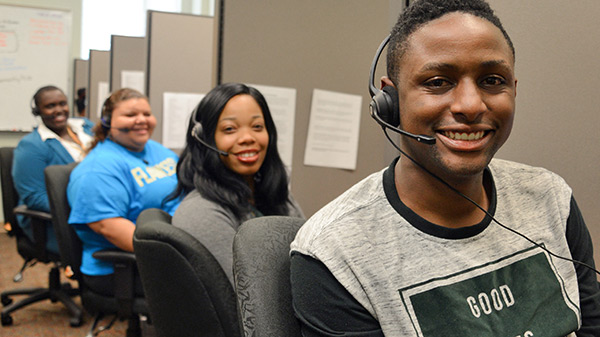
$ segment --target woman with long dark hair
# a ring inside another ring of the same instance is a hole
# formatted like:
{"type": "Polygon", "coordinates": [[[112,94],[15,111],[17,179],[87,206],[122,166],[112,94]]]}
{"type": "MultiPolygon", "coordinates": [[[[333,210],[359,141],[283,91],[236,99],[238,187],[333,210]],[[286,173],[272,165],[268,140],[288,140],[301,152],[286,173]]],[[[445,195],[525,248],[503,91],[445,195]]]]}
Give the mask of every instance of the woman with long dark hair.
{"type": "Polygon", "coordinates": [[[233,238],[240,224],[248,219],[264,215],[283,215],[303,217],[302,211],[290,195],[287,172],[277,150],[277,133],[269,108],[262,94],[254,88],[238,83],[228,83],[217,86],[202,99],[192,115],[187,131],[186,145],[177,164],[178,185],[173,197],[186,196],[172,218],[173,225],[180,227],[192,234],[213,253],[227,274],[232,280],[232,246],[233,238]]]}

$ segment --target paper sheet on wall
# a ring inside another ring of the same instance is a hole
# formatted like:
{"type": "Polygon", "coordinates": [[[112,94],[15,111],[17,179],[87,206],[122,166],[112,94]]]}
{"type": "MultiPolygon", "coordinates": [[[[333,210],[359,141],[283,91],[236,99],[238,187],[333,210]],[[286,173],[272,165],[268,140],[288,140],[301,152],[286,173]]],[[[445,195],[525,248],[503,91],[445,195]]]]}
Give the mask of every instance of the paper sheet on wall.
{"type": "Polygon", "coordinates": [[[164,92],[163,97],[162,143],[166,147],[172,149],[181,149],[185,147],[186,134],[190,117],[192,112],[205,95],[197,93],[186,93],[164,92]]]}
{"type": "Polygon", "coordinates": [[[277,146],[281,159],[288,170],[291,173],[293,153],[294,131],[296,103],[296,89],[291,88],[268,86],[263,85],[249,84],[259,90],[266,100],[277,130],[278,143],[277,146]]]}
{"type": "Polygon", "coordinates": [[[97,114],[98,118],[101,118],[102,108],[105,101],[109,96],[110,95],[109,88],[109,83],[107,82],[101,81],[99,82],[98,83],[98,96],[97,114]]]}
{"type": "Polygon", "coordinates": [[[142,93],[145,93],[144,71],[123,70],[121,73],[121,88],[129,88],[134,89],[142,93]]]}
{"type": "Polygon", "coordinates": [[[360,123],[360,115],[362,100],[362,96],[314,89],[312,99],[307,140],[304,161],[305,165],[329,167],[354,170],[356,166],[360,123]]]}

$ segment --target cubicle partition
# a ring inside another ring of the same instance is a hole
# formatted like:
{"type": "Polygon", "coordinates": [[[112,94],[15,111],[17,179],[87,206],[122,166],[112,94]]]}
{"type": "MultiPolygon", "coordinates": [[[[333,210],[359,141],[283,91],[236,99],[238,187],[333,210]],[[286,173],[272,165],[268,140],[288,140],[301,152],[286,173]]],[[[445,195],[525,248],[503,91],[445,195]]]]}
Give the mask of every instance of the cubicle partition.
{"type": "Polygon", "coordinates": [[[89,119],[95,123],[98,123],[100,119],[101,107],[109,92],[110,62],[110,51],[90,50],[89,59],[89,77],[87,97],[88,97],[88,105],[87,107],[89,119]]]}
{"type": "MultiPolygon", "coordinates": [[[[87,89],[89,82],[89,67],[88,60],[79,59],[75,59],[73,65],[73,74],[72,103],[77,97],[77,91],[81,88],[85,88],[87,93],[89,90],[87,89]]],[[[75,116],[77,113],[77,108],[74,104],[70,115],[75,116]]],[[[89,116],[89,110],[86,110],[86,116],[89,116]]]]}
{"type": "Polygon", "coordinates": [[[147,39],[144,37],[132,37],[128,36],[112,35],[111,38],[110,63],[110,92],[126,87],[133,88],[145,94],[146,86],[145,73],[147,66],[147,39]]]}
{"type": "Polygon", "coordinates": [[[216,55],[217,31],[214,17],[154,11],[148,11],[147,30],[148,46],[147,77],[147,92],[153,113],[156,117],[158,125],[151,138],[164,144],[170,143],[170,139],[163,139],[163,127],[168,126],[174,129],[183,131],[187,129],[188,117],[191,113],[191,107],[170,115],[171,119],[166,121],[163,114],[165,93],[182,94],[206,94],[216,83],[216,75],[217,63],[216,55]]]}

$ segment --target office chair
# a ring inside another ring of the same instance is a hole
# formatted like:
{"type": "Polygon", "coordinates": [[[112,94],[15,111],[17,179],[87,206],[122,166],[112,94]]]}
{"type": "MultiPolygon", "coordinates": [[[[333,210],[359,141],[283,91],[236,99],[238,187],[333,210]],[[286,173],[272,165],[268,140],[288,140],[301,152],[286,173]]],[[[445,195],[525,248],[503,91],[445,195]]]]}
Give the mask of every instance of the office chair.
{"type": "Polygon", "coordinates": [[[183,337],[187,336],[226,337],[241,337],[237,318],[235,294],[230,282],[220,265],[213,256],[204,246],[188,233],[170,224],[171,218],[168,214],[158,209],[149,209],[142,212],[136,222],[133,242],[142,282],[149,307],[153,326],[159,336],[183,337]]]}
{"type": "Polygon", "coordinates": [[[117,318],[122,319],[128,319],[127,336],[141,336],[140,315],[147,315],[147,306],[144,297],[135,296],[134,285],[134,276],[136,272],[136,261],[133,253],[116,250],[105,250],[94,253],[93,257],[113,262],[115,271],[115,296],[109,296],[98,293],[89,288],[82,276],[80,269],[82,254],[82,243],[74,229],[68,222],[70,210],[66,191],[70,174],[76,163],[65,165],[55,165],[45,168],[45,176],[48,196],[51,208],[52,217],[63,265],[65,266],[65,273],[69,278],[78,281],[81,299],[84,309],[96,317],[87,336],[93,336],[100,332],[110,328],[117,318]],[[105,326],[98,327],[99,322],[106,315],[114,315],[114,319],[105,326]]]}
{"type": "Polygon", "coordinates": [[[233,245],[234,283],[237,296],[239,319],[244,336],[272,336],[301,337],[300,326],[293,312],[290,279],[290,266],[289,255],[290,245],[300,227],[304,224],[304,219],[282,216],[267,216],[252,219],[243,223],[236,234],[233,245]]]}
{"type": "Polygon", "coordinates": [[[17,251],[25,260],[23,266],[13,280],[19,283],[23,278],[23,273],[26,268],[32,266],[39,261],[45,264],[52,263],[48,278],[49,284],[47,288],[27,288],[3,291],[0,296],[3,307],[1,314],[1,326],[7,326],[13,323],[11,312],[27,306],[48,299],[52,302],[60,301],[66,306],[70,313],[70,326],[81,326],[83,313],[81,308],[70,297],[78,295],[78,289],[73,289],[70,283],[60,283],[60,256],[46,251],[46,222],[52,220],[49,213],[27,209],[25,205],[17,206],[19,198],[13,183],[12,172],[13,153],[14,147],[2,147],[0,151],[0,170],[3,206],[3,210],[5,218],[5,228],[11,236],[15,236],[17,243],[17,251]],[[33,230],[33,241],[28,237],[19,226],[16,218],[17,214],[30,217],[33,230]],[[19,301],[13,303],[13,296],[30,295],[19,301]]]}

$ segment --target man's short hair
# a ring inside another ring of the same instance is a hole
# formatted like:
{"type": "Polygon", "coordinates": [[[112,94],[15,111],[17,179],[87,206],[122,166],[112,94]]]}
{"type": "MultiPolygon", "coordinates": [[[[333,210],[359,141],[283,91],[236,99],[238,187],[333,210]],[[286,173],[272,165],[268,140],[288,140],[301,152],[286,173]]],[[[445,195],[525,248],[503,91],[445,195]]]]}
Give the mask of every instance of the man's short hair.
{"type": "Polygon", "coordinates": [[[483,0],[415,0],[401,13],[395,26],[392,30],[387,52],[387,75],[397,87],[397,80],[400,60],[403,56],[408,46],[408,39],[412,33],[425,24],[431,21],[453,12],[461,12],[470,14],[481,18],[488,21],[500,29],[506,40],[512,52],[514,58],[515,52],[514,47],[510,38],[504,29],[499,19],[491,8],[488,3],[483,0]]]}

